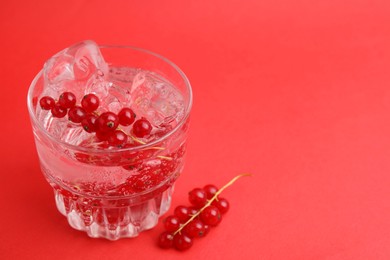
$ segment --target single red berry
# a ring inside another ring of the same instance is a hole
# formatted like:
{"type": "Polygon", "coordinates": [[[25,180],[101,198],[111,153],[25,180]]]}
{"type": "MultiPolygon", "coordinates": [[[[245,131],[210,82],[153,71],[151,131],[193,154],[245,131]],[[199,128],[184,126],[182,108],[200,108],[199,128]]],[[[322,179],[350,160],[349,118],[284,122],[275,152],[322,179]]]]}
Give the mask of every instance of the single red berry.
{"type": "Polygon", "coordinates": [[[225,214],[229,209],[230,206],[228,200],[224,198],[218,198],[218,200],[214,200],[212,203],[212,205],[216,206],[219,210],[221,214],[225,214]]]}
{"type": "Polygon", "coordinates": [[[203,237],[205,231],[204,224],[201,220],[197,219],[194,219],[183,228],[183,233],[187,235],[187,236],[191,238],[198,237],[203,237]]]}
{"type": "Polygon", "coordinates": [[[58,102],[61,107],[66,108],[70,108],[74,106],[75,106],[76,102],[76,95],[71,92],[63,92],[60,96],[58,102]]]}
{"type": "Polygon", "coordinates": [[[112,146],[120,146],[127,142],[128,137],[123,131],[119,130],[115,130],[115,131],[109,133],[108,140],[107,138],[108,143],[112,146]]]}
{"type": "Polygon", "coordinates": [[[211,199],[216,193],[218,190],[218,189],[215,185],[209,184],[203,187],[203,188],[205,191],[207,195],[207,199],[211,199]]]}
{"type": "Polygon", "coordinates": [[[206,224],[211,226],[215,226],[219,224],[222,218],[222,216],[218,208],[212,205],[209,205],[211,206],[205,208],[200,214],[200,218],[202,222],[206,224]]]}
{"type": "Polygon", "coordinates": [[[122,108],[118,114],[119,120],[119,124],[124,126],[128,126],[132,124],[134,121],[136,117],[136,115],[133,111],[132,109],[128,108],[122,108]]]}
{"type": "Polygon", "coordinates": [[[81,103],[82,106],[86,112],[91,113],[95,111],[99,106],[100,102],[99,98],[94,94],[90,93],[92,94],[88,94],[83,97],[81,103]]]}
{"type": "Polygon", "coordinates": [[[176,234],[173,239],[173,243],[175,248],[180,251],[183,251],[189,249],[193,244],[193,243],[192,239],[184,234],[176,234]]]}
{"type": "Polygon", "coordinates": [[[99,141],[107,141],[110,135],[110,132],[105,132],[99,131],[97,128],[96,132],[96,136],[99,141]]]}
{"type": "Polygon", "coordinates": [[[190,217],[190,212],[189,208],[185,206],[179,205],[174,210],[174,215],[179,219],[181,223],[185,223],[191,216],[190,217]]]}
{"type": "Polygon", "coordinates": [[[205,224],[204,225],[204,230],[203,237],[205,237],[210,231],[211,227],[209,225],[205,224]]]}
{"type": "Polygon", "coordinates": [[[97,128],[95,123],[96,123],[97,118],[98,117],[92,114],[87,114],[81,122],[81,124],[84,130],[89,133],[96,132],[97,128]]]}
{"type": "Polygon", "coordinates": [[[111,112],[105,112],[101,114],[96,121],[96,125],[99,131],[102,132],[108,132],[112,131],[116,129],[119,123],[119,120],[117,115],[111,112]]]}
{"type": "Polygon", "coordinates": [[[45,110],[49,110],[53,108],[55,104],[55,100],[51,97],[49,96],[45,96],[41,98],[39,103],[40,103],[41,108],[45,110]]]}
{"type": "Polygon", "coordinates": [[[173,235],[169,232],[163,232],[160,236],[158,241],[158,245],[162,248],[166,249],[167,248],[171,248],[173,245],[173,235]]]}
{"type": "Polygon", "coordinates": [[[166,230],[166,231],[170,232],[174,232],[180,227],[180,223],[179,219],[175,216],[168,216],[164,221],[164,226],[166,230]]]}
{"type": "Polygon", "coordinates": [[[150,134],[152,130],[152,126],[150,122],[146,119],[145,118],[141,118],[134,123],[133,128],[133,132],[136,137],[143,137],[150,134]]]}
{"type": "Polygon", "coordinates": [[[67,113],[67,109],[62,107],[58,102],[51,108],[51,112],[53,116],[54,117],[59,118],[63,118],[67,113]]]}
{"type": "Polygon", "coordinates": [[[84,118],[86,117],[86,113],[84,109],[82,107],[78,106],[73,106],[75,107],[70,108],[68,112],[68,114],[69,120],[75,123],[81,123],[84,118]]]}
{"type": "Polygon", "coordinates": [[[188,197],[191,204],[199,208],[205,205],[207,201],[207,197],[206,193],[203,189],[199,188],[195,188],[189,192],[189,197],[188,197]]]}

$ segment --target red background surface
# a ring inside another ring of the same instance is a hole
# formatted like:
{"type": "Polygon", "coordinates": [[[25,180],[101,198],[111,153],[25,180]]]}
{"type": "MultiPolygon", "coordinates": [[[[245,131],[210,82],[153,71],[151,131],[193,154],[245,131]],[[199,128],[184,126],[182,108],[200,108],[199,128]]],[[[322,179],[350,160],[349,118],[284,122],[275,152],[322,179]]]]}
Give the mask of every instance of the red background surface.
{"type": "Polygon", "coordinates": [[[390,72],[390,5],[388,0],[336,0],[312,1],[308,0],[172,1],[104,1],[71,0],[63,1],[6,1],[0,3],[0,32],[1,120],[0,259],[7,259],[174,259],[302,259],[390,259],[390,148],[390,72]],[[83,233],[73,230],[56,210],[51,189],[40,172],[26,106],[26,93],[31,81],[46,59],[61,49],[84,39],[92,39],[101,44],[118,44],[139,46],[164,55],[180,66],[190,79],[194,93],[194,105],[186,168],[177,185],[173,200],[173,206],[187,203],[186,194],[193,187],[212,182],[220,186],[239,173],[250,172],[253,176],[239,181],[223,194],[231,203],[231,210],[217,227],[204,239],[196,240],[193,248],[183,253],[172,250],[164,251],[155,246],[156,237],[163,230],[161,225],[135,239],[125,239],[115,242],[89,238],[83,233]]]}

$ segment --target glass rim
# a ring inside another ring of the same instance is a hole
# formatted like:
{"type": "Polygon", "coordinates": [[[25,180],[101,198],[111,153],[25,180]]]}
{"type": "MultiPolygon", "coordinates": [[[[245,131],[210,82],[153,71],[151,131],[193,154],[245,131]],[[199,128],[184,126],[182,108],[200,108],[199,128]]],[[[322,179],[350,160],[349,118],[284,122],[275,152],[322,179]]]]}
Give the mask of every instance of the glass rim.
{"type": "Polygon", "coordinates": [[[141,48],[133,46],[119,45],[98,45],[100,49],[104,48],[115,49],[130,49],[138,52],[142,52],[149,55],[153,56],[161,60],[170,66],[179,74],[185,85],[188,92],[188,102],[185,108],[185,114],[183,118],[179,121],[175,127],[161,137],[154,140],[148,143],[142,144],[132,147],[120,148],[112,150],[101,149],[84,147],[76,145],[70,144],[55,137],[47,131],[45,127],[39,122],[34,111],[33,106],[33,91],[38,81],[43,75],[43,67],[34,78],[31,83],[28,90],[27,101],[27,105],[30,117],[34,125],[36,125],[41,132],[52,141],[73,150],[84,152],[93,153],[98,154],[103,153],[107,154],[108,153],[112,154],[125,152],[130,151],[134,151],[146,149],[154,146],[162,142],[167,139],[179,130],[188,119],[192,108],[193,96],[191,85],[187,77],[181,69],[174,63],[168,59],[161,55],[151,51],[141,48]]]}

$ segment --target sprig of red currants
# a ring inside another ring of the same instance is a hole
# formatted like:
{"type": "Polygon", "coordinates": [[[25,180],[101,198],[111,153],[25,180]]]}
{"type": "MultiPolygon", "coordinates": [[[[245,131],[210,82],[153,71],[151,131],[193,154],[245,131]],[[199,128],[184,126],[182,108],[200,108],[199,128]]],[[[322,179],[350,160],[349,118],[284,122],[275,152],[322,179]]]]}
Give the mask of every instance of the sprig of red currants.
{"type": "Polygon", "coordinates": [[[87,94],[81,100],[80,105],[76,105],[76,97],[74,93],[70,92],[63,92],[56,101],[53,97],[47,96],[42,97],[39,102],[42,109],[51,111],[52,116],[58,118],[62,118],[68,115],[68,119],[73,123],[80,124],[87,133],[94,133],[99,141],[107,141],[110,146],[121,147],[127,143],[129,135],[135,141],[141,144],[145,144],[144,142],[134,137],[144,138],[148,136],[151,132],[153,128],[150,122],[145,118],[136,119],[136,115],[131,108],[125,107],[120,110],[118,114],[108,111],[109,112],[104,112],[99,115],[96,111],[99,107],[100,101],[98,97],[93,93],[87,94]],[[126,127],[132,125],[132,133],[135,137],[129,134],[126,134],[123,130],[119,128],[119,125],[126,127]]]}
{"type": "Polygon", "coordinates": [[[174,210],[174,214],[169,216],[164,219],[164,225],[165,231],[159,236],[158,243],[159,246],[164,249],[173,247],[180,251],[188,250],[193,244],[193,239],[203,237],[207,235],[211,228],[216,226],[222,221],[222,215],[228,211],[230,206],[227,199],[219,197],[223,190],[232,185],[238,179],[245,176],[250,176],[250,174],[242,174],[235,177],[220,189],[218,189],[215,185],[209,184],[201,188],[195,188],[189,192],[188,198],[192,206],[188,207],[181,205],[177,206],[174,210]]]}

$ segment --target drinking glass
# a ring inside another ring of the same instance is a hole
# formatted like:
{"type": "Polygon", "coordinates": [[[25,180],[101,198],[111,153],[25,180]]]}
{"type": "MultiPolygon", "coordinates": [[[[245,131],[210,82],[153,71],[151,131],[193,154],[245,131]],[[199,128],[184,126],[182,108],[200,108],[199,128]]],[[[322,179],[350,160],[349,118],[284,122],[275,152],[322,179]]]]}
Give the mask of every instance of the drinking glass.
{"type": "MultiPolygon", "coordinates": [[[[135,237],[142,231],[153,228],[158,222],[159,217],[169,209],[175,182],[183,170],[190,111],[192,103],[192,92],[190,84],[186,76],[177,66],[167,59],[155,53],[135,47],[121,46],[99,46],[100,50],[109,67],[109,71],[119,84],[126,85],[127,77],[134,77],[128,74],[127,68],[135,68],[139,71],[147,71],[160,78],[172,86],[180,93],[183,111],[179,112],[177,122],[150,142],[146,143],[134,138],[138,145],[111,149],[104,149],[69,143],[60,139],[47,129],[48,122],[43,121],[39,116],[39,101],[45,88],[44,73],[42,69],[33,80],[29,89],[27,102],[37,151],[44,176],[53,189],[57,208],[67,219],[71,227],[87,233],[90,237],[114,240],[127,237],[135,237]]],[[[147,97],[141,97],[142,102],[148,102],[147,97]]],[[[125,93],[129,92],[124,88],[125,93]]]]}

